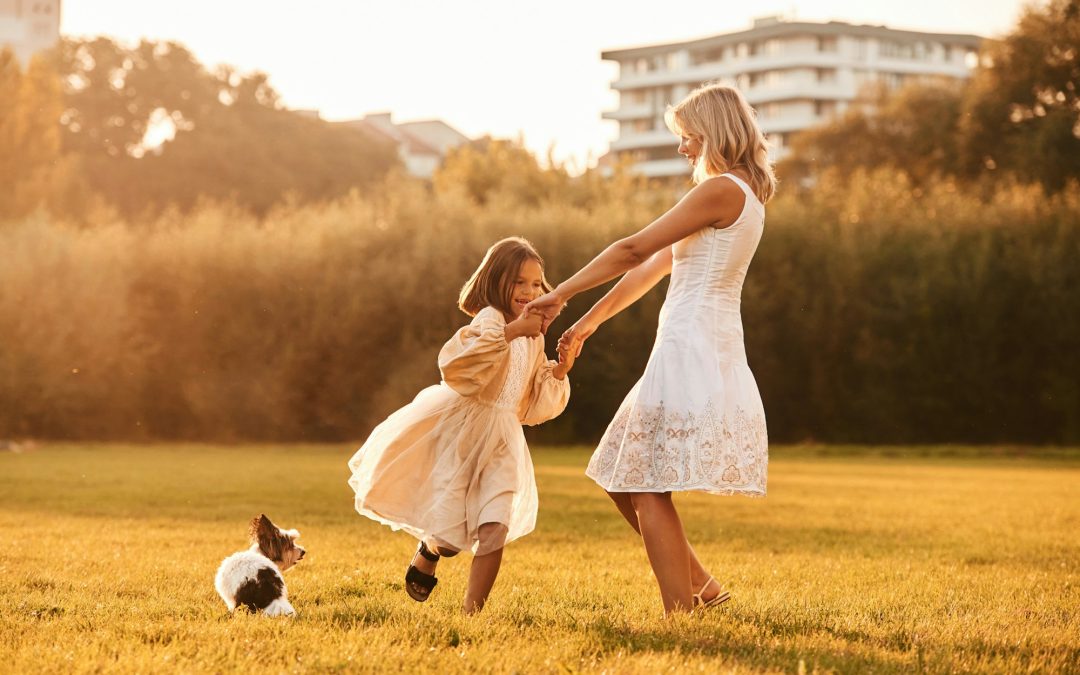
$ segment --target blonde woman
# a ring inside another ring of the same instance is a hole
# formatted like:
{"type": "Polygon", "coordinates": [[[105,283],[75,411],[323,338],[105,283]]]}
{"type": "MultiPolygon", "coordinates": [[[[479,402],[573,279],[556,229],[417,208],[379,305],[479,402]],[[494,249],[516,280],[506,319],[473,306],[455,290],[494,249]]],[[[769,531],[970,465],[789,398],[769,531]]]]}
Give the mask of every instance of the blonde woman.
{"type": "Polygon", "coordinates": [[[628,393],[594,453],[586,473],[606,491],[634,530],[640,534],[660,589],[665,614],[718,605],[730,598],[697,558],[685,535],[671,493],[694,490],[719,495],[765,496],[767,469],[767,432],[763,405],[745,354],[740,309],[742,283],[763,232],[764,206],[775,190],[775,179],[767,158],[767,144],[749,105],[736,88],[707,84],[667,111],[666,124],[680,138],[679,151],[693,167],[694,186],[672,209],[640,231],[610,245],[576,274],[528,306],[530,311],[543,313],[546,327],[573,296],[623,274],[622,279],[560,338],[560,347],[578,355],[584,342],[601,324],[641,297],[669,273],[672,277],[659,320],[656,341],[642,377],[628,393]]]}

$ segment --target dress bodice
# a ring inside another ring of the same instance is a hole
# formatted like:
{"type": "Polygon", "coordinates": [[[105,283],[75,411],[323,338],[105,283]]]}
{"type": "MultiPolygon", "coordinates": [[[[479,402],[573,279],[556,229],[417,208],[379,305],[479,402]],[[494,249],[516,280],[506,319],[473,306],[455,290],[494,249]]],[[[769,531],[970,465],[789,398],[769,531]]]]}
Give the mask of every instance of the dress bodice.
{"type": "Polygon", "coordinates": [[[722,174],[735,182],[745,193],[743,210],[733,224],[725,228],[706,227],[676,243],[672,246],[673,262],[667,295],[661,312],[658,340],[671,339],[696,342],[703,337],[714,344],[716,349],[737,361],[745,361],[740,310],[741,295],[744,279],[763,232],[764,220],[764,207],[746,183],[732,174],[722,174]]]}
{"type": "Polygon", "coordinates": [[[504,383],[495,403],[495,407],[505,409],[516,410],[524,393],[529,377],[529,351],[527,338],[520,337],[510,341],[509,369],[504,383]]]}

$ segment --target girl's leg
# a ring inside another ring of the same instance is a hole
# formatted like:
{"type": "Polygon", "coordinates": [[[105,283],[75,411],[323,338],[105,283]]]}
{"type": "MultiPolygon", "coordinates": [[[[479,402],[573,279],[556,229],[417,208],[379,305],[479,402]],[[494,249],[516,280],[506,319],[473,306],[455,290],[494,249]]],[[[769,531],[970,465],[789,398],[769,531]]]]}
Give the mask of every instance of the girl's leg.
{"type": "Polygon", "coordinates": [[[666,615],[676,612],[689,612],[692,608],[692,596],[690,570],[690,550],[670,493],[631,493],[631,501],[649,560],[659,585],[666,615]]]}
{"type": "MultiPolygon", "coordinates": [[[[486,554],[474,556],[471,567],[468,585],[463,605],[463,611],[467,614],[474,614],[482,609],[494,585],[501,563],[503,548],[500,543],[497,548],[486,554]]],[[[482,548],[489,548],[495,540],[504,538],[506,533],[506,527],[498,523],[483,523],[478,529],[478,537],[482,548]]]]}
{"type": "MultiPolygon", "coordinates": [[[[690,574],[692,594],[704,589],[703,600],[707,602],[723,591],[717,581],[709,582],[712,576],[703,566],[692,547],[687,540],[686,546],[689,552],[690,564],[690,574]],[[707,583],[710,588],[705,588],[707,583]]],[[[609,496],[613,501],[622,515],[637,533],[641,534],[637,516],[631,498],[631,493],[621,492],[607,492],[609,496]]]]}

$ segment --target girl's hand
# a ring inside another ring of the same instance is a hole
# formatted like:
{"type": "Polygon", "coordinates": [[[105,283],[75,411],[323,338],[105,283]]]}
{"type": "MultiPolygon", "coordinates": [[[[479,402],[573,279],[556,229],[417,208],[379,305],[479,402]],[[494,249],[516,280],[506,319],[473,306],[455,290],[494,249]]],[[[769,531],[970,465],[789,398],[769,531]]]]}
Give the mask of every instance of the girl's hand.
{"type": "Polygon", "coordinates": [[[598,326],[591,321],[587,314],[563,333],[558,342],[558,348],[561,352],[565,350],[573,354],[574,358],[580,356],[585,340],[593,334],[598,326]]]}
{"type": "Polygon", "coordinates": [[[572,369],[577,357],[573,349],[564,349],[560,348],[558,351],[558,363],[553,369],[552,373],[555,378],[560,380],[565,379],[566,374],[572,369]]]}
{"type": "Polygon", "coordinates": [[[545,332],[550,324],[561,312],[567,301],[556,289],[532,301],[525,307],[524,312],[538,314],[543,317],[542,331],[545,332]]]}
{"type": "Polygon", "coordinates": [[[506,325],[505,332],[505,340],[508,342],[518,337],[536,337],[540,335],[543,324],[543,316],[540,314],[531,314],[526,310],[516,319],[506,325]]]}

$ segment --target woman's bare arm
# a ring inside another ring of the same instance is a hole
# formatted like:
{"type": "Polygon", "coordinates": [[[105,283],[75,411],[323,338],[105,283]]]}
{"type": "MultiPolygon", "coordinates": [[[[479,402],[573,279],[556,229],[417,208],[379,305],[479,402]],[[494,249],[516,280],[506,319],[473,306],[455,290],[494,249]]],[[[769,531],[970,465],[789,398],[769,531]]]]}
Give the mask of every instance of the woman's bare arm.
{"type": "Polygon", "coordinates": [[[695,187],[665,214],[637,233],[614,242],[578,272],[547,294],[529,304],[526,310],[542,312],[549,323],[555,317],[569,299],[581,292],[599,285],[640,265],[656,253],[706,226],[725,227],[732,224],[742,210],[745,196],[740,187],[730,180],[708,180],[695,187]]]}

